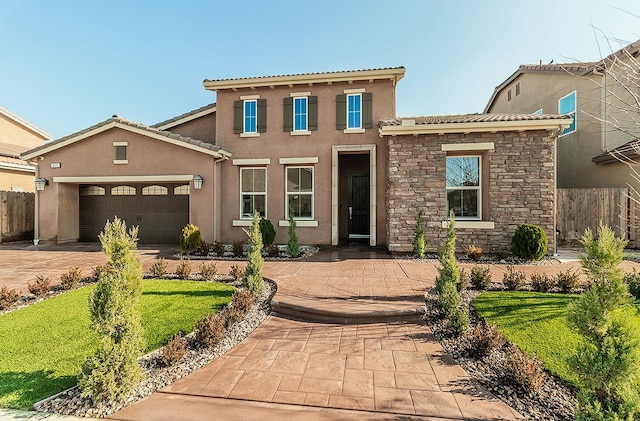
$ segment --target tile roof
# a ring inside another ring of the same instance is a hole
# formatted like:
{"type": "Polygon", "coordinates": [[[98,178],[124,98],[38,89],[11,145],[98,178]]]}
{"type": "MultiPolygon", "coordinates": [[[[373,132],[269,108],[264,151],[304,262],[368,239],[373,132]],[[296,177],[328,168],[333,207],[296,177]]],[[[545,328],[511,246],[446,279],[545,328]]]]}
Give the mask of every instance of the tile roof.
{"type": "Polygon", "coordinates": [[[349,70],[326,72],[299,73],[291,74],[271,75],[267,76],[247,77],[236,78],[218,79],[205,79],[204,82],[211,82],[234,81],[240,81],[250,79],[262,79],[286,77],[307,76],[315,76],[335,74],[346,74],[363,72],[374,71],[400,70],[404,71],[405,69],[402,65],[397,67],[393,67],[373,68],[369,69],[349,70]]]}
{"type": "Polygon", "coordinates": [[[35,167],[26,161],[15,158],[6,157],[0,156],[0,168],[5,168],[33,172],[31,171],[35,171],[35,167]]]}
{"type": "Polygon", "coordinates": [[[531,72],[553,72],[566,73],[580,75],[589,70],[597,62],[589,62],[585,63],[555,63],[532,65],[520,65],[518,70],[520,73],[531,72]]]}
{"type": "Polygon", "coordinates": [[[218,146],[199,140],[177,134],[139,123],[114,115],[113,117],[90,127],[53,141],[46,144],[30,150],[21,154],[21,156],[33,155],[42,150],[56,149],[57,145],[69,140],[91,132],[95,130],[111,123],[116,123],[132,127],[173,140],[196,146],[213,151],[219,151],[226,155],[231,155],[218,146]]]}
{"type": "Polygon", "coordinates": [[[403,121],[410,120],[414,120],[416,125],[422,125],[443,124],[497,122],[512,122],[525,121],[548,120],[570,120],[571,116],[565,115],[545,114],[541,115],[529,114],[480,114],[476,113],[474,114],[446,115],[440,116],[403,117],[398,119],[382,120],[378,123],[378,127],[389,126],[401,126],[403,121]]]}
{"type": "Polygon", "coordinates": [[[182,120],[186,118],[191,116],[216,107],[216,103],[212,103],[193,110],[180,115],[161,122],[155,124],[149,127],[156,128],[170,124],[177,121],[182,120]]]}
{"type": "Polygon", "coordinates": [[[592,158],[592,162],[599,164],[603,164],[615,162],[634,163],[638,163],[633,159],[640,157],[640,138],[638,138],[605,152],[592,158]]]}
{"type": "Polygon", "coordinates": [[[3,156],[18,158],[21,153],[29,149],[29,148],[22,145],[18,145],[10,143],[0,142],[0,157],[3,156]]]}

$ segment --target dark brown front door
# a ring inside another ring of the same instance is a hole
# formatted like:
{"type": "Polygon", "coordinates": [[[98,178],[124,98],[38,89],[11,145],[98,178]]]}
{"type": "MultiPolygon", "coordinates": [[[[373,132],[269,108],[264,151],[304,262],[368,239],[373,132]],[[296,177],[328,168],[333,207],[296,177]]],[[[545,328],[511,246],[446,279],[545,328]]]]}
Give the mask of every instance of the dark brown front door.
{"type": "Polygon", "coordinates": [[[115,216],[125,221],[128,227],[139,226],[138,234],[140,243],[154,243],[177,244],[181,230],[189,221],[189,194],[175,194],[181,191],[176,189],[179,185],[168,184],[158,185],[131,185],[126,186],[103,185],[97,186],[80,186],[79,215],[79,221],[80,241],[94,242],[98,241],[98,234],[102,231],[107,220],[113,220],[115,216]]]}
{"type": "Polygon", "coordinates": [[[349,226],[348,233],[350,239],[365,238],[369,238],[370,212],[370,197],[369,174],[362,172],[348,172],[348,198],[349,226]]]}

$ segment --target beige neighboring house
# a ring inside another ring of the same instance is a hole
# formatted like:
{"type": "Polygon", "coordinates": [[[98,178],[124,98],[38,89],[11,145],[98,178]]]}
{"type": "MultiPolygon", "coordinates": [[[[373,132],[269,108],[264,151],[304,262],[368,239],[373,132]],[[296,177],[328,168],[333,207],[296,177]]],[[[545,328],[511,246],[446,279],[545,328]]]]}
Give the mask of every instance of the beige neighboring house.
{"type": "Polygon", "coordinates": [[[35,178],[35,166],[21,159],[20,154],[41,145],[46,141],[51,139],[50,135],[0,106],[0,191],[34,192],[35,188],[34,182],[35,178]]]}
{"type": "Polygon", "coordinates": [[[553,253],[554,201],[554,137],[572,123],[570,116],[509,114],[396,118],[396,87],[405,75],[405,67],[225,79],[204,80],[204,88],[216,93],[216,102],[149,127],[117,116],[22,154],[23,159],[38,161],[38,176],[48,184],[38,193],[36,240],[46,242],[95,241],[106,220],[117,215],[140,228],[140,242],[176,243],[181,227],[190,222],[199,226],[204,240],[230,242],[244,239],[254,211],[271,220],[277,230],[276,243],[286,243],[290,212],[296,221],[300,243],[338,246],[355,240],[371,246],[383,246],[394,252],[411,251],[418,208],[425,211],[428,249],[436,250],[445,233],[449,209],[455,212],[460,247],[473,243],[489,250],[509,247],[516,226],[527,221],[543,226],[550,235],[550,249],[553,253]]]}
{"type": "Polygon", "coordinates": [[[596,62],[553,64],[523,65],[496,88],[483,112],[491,113],[563,114],[572,116],[573,124],[559,135],[557,147],[557,158],[558,188],[627,187],[628,183],[640,190],[640,182],[632,179],[628,159],[619,160],[614,158],[637,152],[637,140],[640,135],[640,105],[638,98],[640,40],[627,46],[596,62]],[[631,82],[626,82],[629,75],[631,82]],[[625,86],[631,89],[626,92],[625,86]]]}

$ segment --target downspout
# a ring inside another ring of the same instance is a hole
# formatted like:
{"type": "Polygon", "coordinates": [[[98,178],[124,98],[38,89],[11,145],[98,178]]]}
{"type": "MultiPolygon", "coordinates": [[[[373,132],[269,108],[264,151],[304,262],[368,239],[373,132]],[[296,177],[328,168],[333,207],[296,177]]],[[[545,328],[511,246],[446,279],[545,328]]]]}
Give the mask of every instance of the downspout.
{"type": "Polygon", "coordinates": [[[223,156],[220,158],[214,159],[213,172],[213,186],[214,190],[213,195],[213,241],[219,241],[220,231],[220,198],[221,190],[220,186],[221,182],[219,174],[219,164],[220,162],[228,160],[228,156],[223,156]]]}
{"type": "MultiPolygon", "coordinates": [[[[39,198],[40,192],[36,188],[34,199],[35,212],[34,213],[34,236],[33,245],[38,246],[40,241],[39,236],[39,198]]],[[[35,164],[35,177],[34,182],[35,184],[35,179],[39,178],[40,174],[39,173],[39,166],[36,159],[31,161],[34,166],[35,164]]]]}
{"type": "Polygon", "coordinates": [[[557,217],[557,170],[558,172],[557,163],[557,143],[559,135],[563,131],[565,127],[561,125],[559,129],[553,130],[551,134],[554,144],[553,160],[554,164],[553,201],[553,223],[554,227],[553,231],[554,257],[558,257],[558,240],[557,217]]]}

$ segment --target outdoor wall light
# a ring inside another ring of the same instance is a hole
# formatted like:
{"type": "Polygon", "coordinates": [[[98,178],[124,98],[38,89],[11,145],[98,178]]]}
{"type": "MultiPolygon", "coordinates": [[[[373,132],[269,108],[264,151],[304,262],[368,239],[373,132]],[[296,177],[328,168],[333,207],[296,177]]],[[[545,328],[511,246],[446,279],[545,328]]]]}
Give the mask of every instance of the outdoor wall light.
{"type": "Polygon", "coordinates": [[[203,177],[200,175],[195,175],[193,178],[194,187],[196,190],[200,190],[202,187],[203,181],[203,177]]]}
{"type": "Polygon", "coordinates": [[[48,180],[45,178],[40,177],[35,179],[35,185],[36,191],[43,191],[48,184],[48,180]]]}

